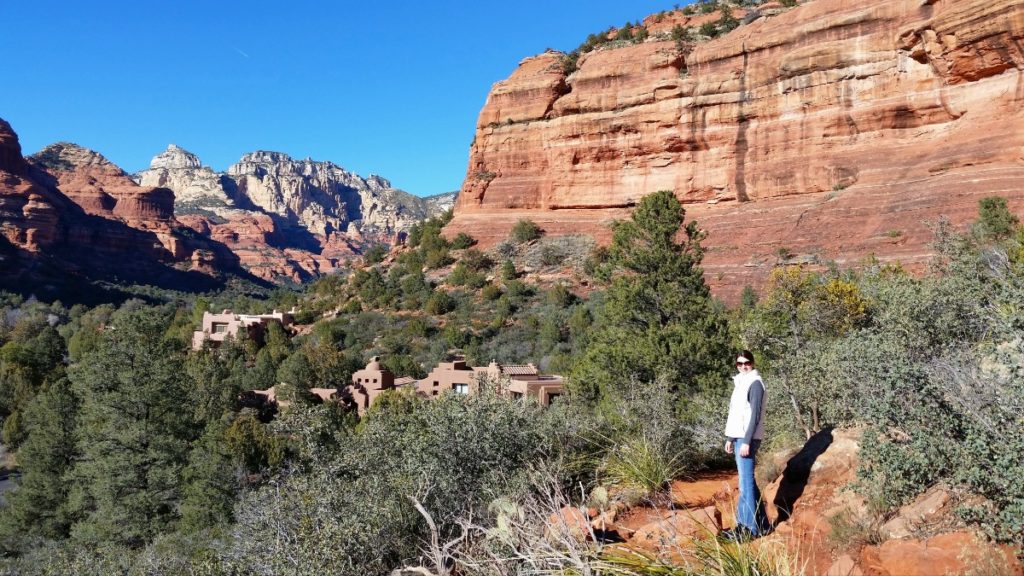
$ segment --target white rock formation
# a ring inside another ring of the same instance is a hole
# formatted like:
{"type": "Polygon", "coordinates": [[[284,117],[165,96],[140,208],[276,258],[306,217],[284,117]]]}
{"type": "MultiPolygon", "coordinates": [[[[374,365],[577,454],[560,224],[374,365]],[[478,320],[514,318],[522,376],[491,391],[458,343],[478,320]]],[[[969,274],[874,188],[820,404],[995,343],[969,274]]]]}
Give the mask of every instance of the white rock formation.
{"type": "Polygon", "coordinates": [[[167,187],[176,192],[175,209],[178,214],[212,214],[229,219],[237,216],[237,210],[262,212],[279,216],[288,223],[304,228],[316,236],[327,237],[339,233],[362,239],[385,239],[407,230],[412,224],[449,209],[455,200],[448,195],[420,198],[392,187],[388,180],[374,174],[365,178],[350,172],[331,162],[321,162],[310,159],[296,160],[280,152],[258,151],[246,154],[225,173],[218,173],[203,165],[197,156],[172,143],[165,151],[154,157],[149,168],[135,175],[136,181],[143,185],[167,187]]]}

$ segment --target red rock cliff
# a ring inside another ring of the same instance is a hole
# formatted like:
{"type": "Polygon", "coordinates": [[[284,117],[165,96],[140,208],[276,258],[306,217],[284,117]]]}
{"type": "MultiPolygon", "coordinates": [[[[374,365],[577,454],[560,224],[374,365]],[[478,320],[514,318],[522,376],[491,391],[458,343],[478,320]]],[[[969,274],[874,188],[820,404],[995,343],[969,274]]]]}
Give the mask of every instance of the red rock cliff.
{"type": "Polygon", "coordinates": [[[7,122],[0,120],[0,289],[75,299],[84,294],[90,281],[141,283],[184,290],[208,290],[222,285],[221,276],[244,276],[232,254],[223,245],[191,237],[173,217],[173,193],[168,189],[137,186],[125,173],[98,154],[70,144],[56,145],[26,160],[15,132],[7,122]]]}
{"type": "Polygon", "coordinates": [[[606,221],[625,215],[638,198],[655,190],[672,189],[708,233],[707,278],[718,294],[732,299],[746,284],[757,285],[785,253],[807,262],[852,261],[870,253],[916,266],[927,258],[930,233],[925,223],[944,215],[961,224],[974,218],[979,197],[1005,195],[1017,211],[1024,207],[1024,52],[1024,0],[817,0],[770,17],[762,17],[682,55],[672,40],[652,38],[641,44],[587,53],[571,76],[561,72],[561,54],[550,52],[524,60],[510,78],[495,84],[479,117],[467,173],[448,233],[467,231],[487,245],[502,239],[518,218],[532,218],[551,233],[588,232],[607,238],[606,221]]]}

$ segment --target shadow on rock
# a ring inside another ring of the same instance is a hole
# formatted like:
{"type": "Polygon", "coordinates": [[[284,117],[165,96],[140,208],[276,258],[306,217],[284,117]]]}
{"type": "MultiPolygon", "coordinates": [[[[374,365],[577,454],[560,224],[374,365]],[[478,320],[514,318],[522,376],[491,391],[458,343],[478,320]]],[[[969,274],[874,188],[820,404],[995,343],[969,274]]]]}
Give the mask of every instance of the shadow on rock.
{"type": "Polygon", "coordinates": [[[812,436],[798,453],[789,460],[782,476],[779,487],[773,502],[778,510],[778,517],[775,523],[776,525],[789,519],[796,501],[801,497],[807,484],[812,468],[818,457],[826,451],[833,441],[832,428],[827,428],[812,436]]]}

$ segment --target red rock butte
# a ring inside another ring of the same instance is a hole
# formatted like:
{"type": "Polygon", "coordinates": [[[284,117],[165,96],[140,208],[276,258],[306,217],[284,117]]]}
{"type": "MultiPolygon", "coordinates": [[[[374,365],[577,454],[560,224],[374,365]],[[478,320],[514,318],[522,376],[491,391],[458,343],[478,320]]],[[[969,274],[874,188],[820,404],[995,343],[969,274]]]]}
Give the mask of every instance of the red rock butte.
{"type": "Polygon", "coordinates": [[[641,196],[663,189],[672,190],[707,233],[704,267],[709,284],[720,297],[733,301],[745,285],[759,286],[779,261],[849,265],[870,254],[919,270],[930,257],[931,223],[944,216],[960,227],[976,218],[978,199],[994,195],[1006,197],[1015,213],[1024,209],[1024,52],[1024,0],[813,0],[788,11],[773,9],[747,16],[754,20],[719,38],[680,51],[675,42],[653,33],[646,42],[585,53],[572,74],[564,74],[561,53],[549,52],[523,60],[508,79],[495,84],[479,117],[466,176],[447,235],[467,231],[485,247],[504,239],[516,221],[529,217],[551,234],[583,232],[607,241],[609,221],[625,217],[641,196]]]}

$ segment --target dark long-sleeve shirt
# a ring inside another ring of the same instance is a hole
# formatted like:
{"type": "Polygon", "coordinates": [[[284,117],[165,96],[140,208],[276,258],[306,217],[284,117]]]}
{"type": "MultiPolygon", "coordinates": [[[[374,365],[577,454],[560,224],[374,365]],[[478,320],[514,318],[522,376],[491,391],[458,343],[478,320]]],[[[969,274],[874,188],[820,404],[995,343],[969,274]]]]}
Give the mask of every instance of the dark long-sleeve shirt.
{"type": "Polygon", "coordinates": [[[751,410],[751,416],[743,439],[744,443],[750,445],[751,441],[760,421],[762,404],[764,400],[764,394],[765,390],[762,382],[759,380],[752,384],[748,390],[748,400],[751,410]]]}

